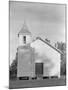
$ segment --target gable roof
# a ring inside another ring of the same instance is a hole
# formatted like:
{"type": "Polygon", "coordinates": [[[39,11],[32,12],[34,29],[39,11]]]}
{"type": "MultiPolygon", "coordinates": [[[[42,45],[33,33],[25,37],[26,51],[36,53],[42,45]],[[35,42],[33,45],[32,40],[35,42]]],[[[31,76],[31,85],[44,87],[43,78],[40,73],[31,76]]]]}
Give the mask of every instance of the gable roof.
{"type": "Polygon", "coordinates": [[[65,55],[64,54],[64,53],[60,51],[60,50],[53,46],[48,42],[39,37],[35,38],[38,39],[45,43],[52,48],[61,54],[65,55]]]}
{"type": "Polygon", "coordinates": [[[29,31],[27,26],[25,22],[24,22],[23,26],[18,34],[19,35],[20,34],[24,34],[31,35],[31,32],[29,31]]]}

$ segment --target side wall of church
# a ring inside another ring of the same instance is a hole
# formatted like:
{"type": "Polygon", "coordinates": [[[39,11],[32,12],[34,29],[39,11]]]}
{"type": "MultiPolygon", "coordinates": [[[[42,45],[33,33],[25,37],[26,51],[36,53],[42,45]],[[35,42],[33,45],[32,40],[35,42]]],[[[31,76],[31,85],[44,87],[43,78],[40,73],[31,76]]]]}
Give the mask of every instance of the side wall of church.
{"type": "Polygon", "coordinates": [[[36,40],[35,42],[31,43],[31,48],[32,46],[35,50],[36,55],[35,56],[35,62],[38,62],[36,61],[41,62],[44,64],[44,69],[43,67],[44,72],[43,75],[46,76],[56,76],[60,77],[60,72],[61,62],[60,53],[58,52],[48,45],[40,40],[36,40]]]}

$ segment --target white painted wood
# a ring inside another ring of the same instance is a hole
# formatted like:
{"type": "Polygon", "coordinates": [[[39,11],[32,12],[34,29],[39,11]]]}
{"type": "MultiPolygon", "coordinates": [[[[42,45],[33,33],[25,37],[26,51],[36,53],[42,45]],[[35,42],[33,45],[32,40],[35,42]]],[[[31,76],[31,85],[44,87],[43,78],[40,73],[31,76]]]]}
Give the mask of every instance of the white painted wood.
{"type": "Polygon", "coordinates": [[[23,34],[19,35],[19,46],[23,46],[32,42],[31,35],[21,35],[23,34]],[[25,45],[24,41],[23,37],[26,36],[26,43],[25,45]]]}
{"type": "Polygon", "coordinates": [[[31,43],[31,47],[35,49],[35,53],[37,54],[35,58],[35,62],[37,62],[38,58],[41,58],[39,59],[40,61],[38,62],[43,62],[44,64],[44,76],[56,76],[60,77],[60,60],[61,62],[60,57],[60,53],[55,50],[51,47],[49,46],[45,43],[40,40],[37,40],[31,43]]]}

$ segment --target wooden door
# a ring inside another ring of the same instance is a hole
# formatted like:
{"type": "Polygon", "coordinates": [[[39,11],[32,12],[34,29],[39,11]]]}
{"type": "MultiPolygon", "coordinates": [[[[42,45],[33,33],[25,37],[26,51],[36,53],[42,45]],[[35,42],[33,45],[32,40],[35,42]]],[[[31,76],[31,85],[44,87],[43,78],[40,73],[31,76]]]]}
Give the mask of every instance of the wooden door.
{"type": "Polygon", "coordinates": [[[39,77],[43,76],[43,63],[35,63],[35,74],[38,78],[39,77]]]}

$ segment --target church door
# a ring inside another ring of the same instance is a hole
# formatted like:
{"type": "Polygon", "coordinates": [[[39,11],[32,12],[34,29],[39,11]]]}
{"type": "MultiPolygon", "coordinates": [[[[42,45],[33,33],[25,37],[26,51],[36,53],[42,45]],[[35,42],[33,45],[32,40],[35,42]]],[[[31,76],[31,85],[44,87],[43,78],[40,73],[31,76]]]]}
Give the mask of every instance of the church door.
{"type": "Polygon", "coordinates": [[[42,77],[43,75],[43,63],[35,63],[35,75],[38,77],[42,77]]]}

